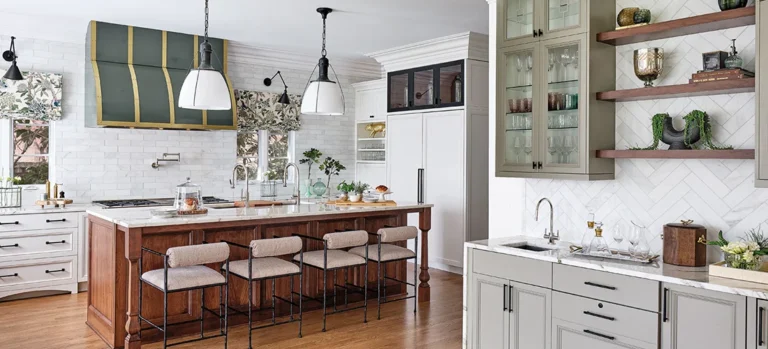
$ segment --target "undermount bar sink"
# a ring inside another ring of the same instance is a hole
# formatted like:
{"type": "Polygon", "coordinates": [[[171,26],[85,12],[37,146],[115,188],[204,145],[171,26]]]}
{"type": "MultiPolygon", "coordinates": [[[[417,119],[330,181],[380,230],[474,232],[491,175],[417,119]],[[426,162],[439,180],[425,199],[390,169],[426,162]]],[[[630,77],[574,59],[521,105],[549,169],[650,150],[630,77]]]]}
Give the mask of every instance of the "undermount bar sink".
{"type": "Polygon", "coordinates": [[[519,249],[526,250],[534,252],[543,252],[548,251],[555,250],[558,248],[556,247],[547,247],[532,245],[527,244],[529,243],[522,242],[520,243],[515,243],[505,244],[501,246],[519,249]]]}

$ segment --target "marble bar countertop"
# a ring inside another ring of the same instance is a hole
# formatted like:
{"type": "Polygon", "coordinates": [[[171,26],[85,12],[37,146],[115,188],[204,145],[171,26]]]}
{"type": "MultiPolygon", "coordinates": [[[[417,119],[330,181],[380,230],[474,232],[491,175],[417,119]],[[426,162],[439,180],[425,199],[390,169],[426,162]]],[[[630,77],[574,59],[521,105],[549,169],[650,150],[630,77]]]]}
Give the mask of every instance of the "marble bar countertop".
{"type": "Polygon", "coordinates": [[[465,243],[465,248],[472,248],[545,261],[589,269],[619,274],[715,291],[763,299],[768,299],[768,284],[763,284],[718,277],[709,275],[707,267],[684,267],[661,263],[660,259],[652,264],[643,264],[572,255],[569,248],[573,243],[557,241],[556,249],[550,251],[536,252],[510,247],[504,245],[526,243],[530,245],[553,248],[545,239],[522,236],[475,241],[465,243]]]}
{"type": "Polygon", "coordinates": [[[60,207],[46,206],[44,209],[39,206],[26,206],[11,208],[0,208],[0,216],[16,215],[39,214],[50,214],[61,213],[80,212],[84,212],[94,207],[93,205],[76,203],[66,205],[66,207],[60,207]]]}
{"type": "Polygon", "coordinates": [[[87,210],[88,214],[127,228],[164,226],[186,224],[193,224],[240,221],[307,216],[307,217],[334,214],[341,214],[355,212],[368,212],[391,211],[432,207],[432,204],[401,203],[396,206],[374,207],[345,207],[323,204],[303,203],[299,205],[277,205],[269,207],[235,208],[209,208],[207,214],[194,216],[181,216],[170,218],[156,218],[151,216],[151,211],[160,207],[136,208],[117,208],[113,209],[91,208],[87,210]]]}

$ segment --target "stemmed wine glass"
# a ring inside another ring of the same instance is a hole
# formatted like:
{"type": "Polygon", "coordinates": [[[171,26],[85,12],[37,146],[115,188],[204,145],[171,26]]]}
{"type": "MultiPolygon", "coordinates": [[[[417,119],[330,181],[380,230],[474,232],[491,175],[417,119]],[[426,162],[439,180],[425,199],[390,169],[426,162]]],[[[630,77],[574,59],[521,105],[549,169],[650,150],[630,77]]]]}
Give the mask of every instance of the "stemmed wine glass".
{"type": "Polygon", "coordinates": [[[529,157],[532,151],[532,143],[531,136],[525,136],[524,153],[525,151],[526,157],[526,162],[528,162],[529,157]]]}
{"type": "Polygon", "coordinates": [[[630,233],[629,241],[631,245],[629,248],[629,253],[631,257],[639,259],[644,259],[648,257],[650,252],[650,249],[645,239],[645,236],[647,232],[647,228],[636,223],[632,221],[633,227],[631,235],[630,233]]]}
{"type": "Polygon", "coordinates": [[[564,154],[564,162],[566,163],[570,163],[571,154],[572,154],[574,147],[574,137],[569,135],[565,135],[567,136],[564,136],[563,144],[564,154]]]}
{"type": "Polygon", "coordinates": [[[563,81],[567,81],[568,79],[568,66],[572,63],[571,58],[570,52],[568,48],[565,48],[561,56],[561,62],[564,68],[564,76],[563,81]]]}
{"type": "Polygon", "coordinates": [[[547,138],[548,144],[548,151],[551,157],[552,164],[553,163],[560,163],[558,162],[560,161],[555,159],[555,154],[559,153],[558,152],[559,146],[559,141],[557,137],[551,136],[547,138]]]}
{"type": "Polygon", "coordinates": [[[612,237],[615,242],[616,242],[616,245],[617,251],[624,239],[625,231],[625,225],[620,221],[613,226],[613,232],[612,237]]]}
{"type": "Polygon", "coordinates": [[[571,62],[573,66],[574,73],[575,75],[574,80],[578,80],[579,76],[578,65],[579,67],[579,56],[578,49],[576,49],[574,54],[571,58],[571,62]]]}
{"type": "Polygon", "coordinates": [[[515,58],[516,68],[518,73],[517,76],[517,84],[519,85],[523,85],[526,83],[520,83],[521,77],[522,77],[521,73],[523,68],[523,59],[518,55],[516,55],[515,58]]]}
{"type": "Polygon", "coordinates": [[[513,152],[515,156],[515,163],[521,163],[519,159],[519,156],[522,150],[522,142],[521,137],[514,137],[513,142],[513,152]]]}
{"type": "Polygon", "coordinates": [[[548,75],[549,83],[554,82],[554,76],[553,78],[554,73],[553,71],[556,62],[554,53],[550,51],[548,55],[548,65],[549,63],[548,75]]]}
{"type": "Polygon", "coordinates": [[[527,85],[532,85],[532,77],[533,61],[532,54],[530,54],[526,56],[527,75],[526,73],[527,81],[527,85]]]}

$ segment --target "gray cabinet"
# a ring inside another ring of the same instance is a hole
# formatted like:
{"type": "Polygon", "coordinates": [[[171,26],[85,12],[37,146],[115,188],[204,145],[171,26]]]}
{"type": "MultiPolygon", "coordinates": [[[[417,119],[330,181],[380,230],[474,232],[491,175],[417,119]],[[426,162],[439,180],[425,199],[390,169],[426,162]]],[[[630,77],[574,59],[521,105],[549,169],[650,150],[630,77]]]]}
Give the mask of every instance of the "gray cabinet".
{"type": "Polygon", "coordinates": [[[508,335],[508,344],[503,347],[509,349],[548,349],[552,347],[550,343],[552,291],[548,289],[510,281],[507,291],[510,297],[507,307],[509,314],[507,325],[508,335]]]}
{"type": "Polygon", "coordinates": [[[589,329],[579,324],[566,321],[555,318],[552,323],[552,349],[656,349],[656,346],[648,343],[608,333],[604,333],[589,329]]]}
{"type": "Polygon", "coordinates": [[[741,349],[746,347],[747,297],[663,283],[661,349],[715,348],[720,349],[741,349]]]}
{"type": "Polygon", "coordinates": [[[747,349],[768,349],[768,301],[760,299],[748,298],[747,301],[747,349]]]}
{"type": "MultiPolygon", "coordinates": [[[[756,77],[756,94],[755,99],[756,103],[755,126],[756,124],[755,143],[756,154],[755,169],[755,187],[768,188],[768,103],[759,103],[768,100],[768,74],[760,74],[758,73],[756,77]]],[[[756,61],[755,72],[761,72],[768,68],[768,2],[762,1],[755,1],[756,11],[756,61]]]]}
{"type": "Polygon", "coordinates": [[[478,274],[473,274],[471,280],[471,290],[469,296],[470,310],[469,315],[471,338],[470,348],[504,348],[506,341],[507,330],[505,326],[508,322],[508,312],[506,306],[508,300],[507,295],[507,280],[478,274]]]}

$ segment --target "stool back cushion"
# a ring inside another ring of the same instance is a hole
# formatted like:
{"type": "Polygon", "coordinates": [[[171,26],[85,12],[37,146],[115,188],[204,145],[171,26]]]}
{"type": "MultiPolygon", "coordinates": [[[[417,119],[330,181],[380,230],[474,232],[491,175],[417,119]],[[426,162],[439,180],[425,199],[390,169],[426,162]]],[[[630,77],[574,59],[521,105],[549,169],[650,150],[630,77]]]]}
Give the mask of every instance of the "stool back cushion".
{"type": "Polygon", "coordinates": [[[368,240],[368,232],[360,230],[358,231],[351,231],[325,234],[323,238],[327,243],[328,249],[341,249],[343,248],[361,246],[367,244],[368,240]]]}
{"type": "Polygon", "coordinates": [[[171,268],[189,266],[199,265],[222,262],[229,258],[230,250],[228,245],[223,242],[218,243],[213,243],[169,248],[166,253],[168,256],[168,263],[171,268]]]}
{"type": "Polygon", "coordinates": [[[288,237],[268,239],[256,240],[251,241],[250,246],[252,249],[253,257],[259,258],[264,257],[271,257],[292,254],[298,253],[302,248],[302,242],[300,237],[296,236],[288,237]]]}
{"type": "Polygon", "coordinates": [[[394,242],[403,241],[415,238],[418,236],[418,228],[411,226],[402,226],[404,227],[383,228],[379,229],[377,233],[381,237],[381,241],[386,243],[390,243],[394,242]]]}

